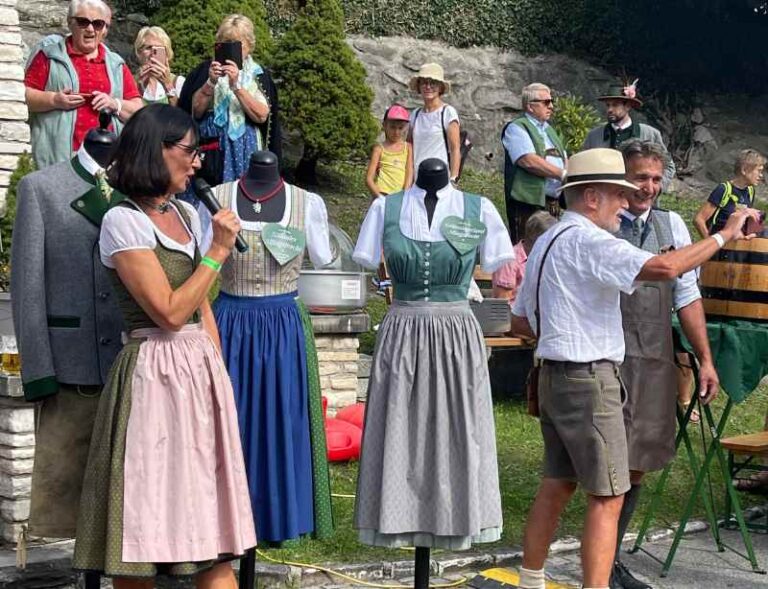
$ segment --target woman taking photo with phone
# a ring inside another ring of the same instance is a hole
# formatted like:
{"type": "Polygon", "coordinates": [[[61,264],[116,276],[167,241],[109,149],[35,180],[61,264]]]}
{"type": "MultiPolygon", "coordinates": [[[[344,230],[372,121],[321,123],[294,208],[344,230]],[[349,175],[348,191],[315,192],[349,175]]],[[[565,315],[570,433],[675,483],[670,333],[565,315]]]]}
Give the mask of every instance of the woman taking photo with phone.
{"type": "Polygon", "coordinates": [[[176,106],[185,78],[172,73],[170,67],[174,55],[170,38],[161,27],[153,26],[142,27],[138,33],[134,45],[135,54],[141,66],[138,73],[138,82],[142,93],[142,97],[145,104],[159,102],[176,106]]]}
{"type": "Polygon", "coordinates": [[[252,153],[259,150],[269,150],[281,157],[277,91],[270,75],[250,54],[257,49],[253,23],[243,15],[233,14],[224,18],[216,34],[216,47],[211,48],[220,59],[206,60],[191,72],[182,92],[179,106],[192,114],[200,126],[203,166],[199,174],[213,186],[238,179],[245,173],[252,153]],[[237,62],[236,48],[239,44],[242,68],[237,62]]]}

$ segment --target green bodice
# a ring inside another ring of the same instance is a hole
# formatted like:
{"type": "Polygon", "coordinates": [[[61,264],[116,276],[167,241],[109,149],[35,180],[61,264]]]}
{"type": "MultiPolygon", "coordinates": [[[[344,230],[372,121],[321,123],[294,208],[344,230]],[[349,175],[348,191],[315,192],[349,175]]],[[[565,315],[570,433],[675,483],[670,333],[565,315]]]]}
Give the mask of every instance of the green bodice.
{"type": "MultiPolygon", "coordinates": [[[[200,263],[200,255],[199,250],[196,246],[194,260],[185,253],[164,247],[158,237],[157,244],[153,250],[168,279],[171,289],[175,290],[187,281],[200,263]]],[[[140,306],[120,280],[116,270],[109,268],[109,273],[113,283],[113,287],[127,332],[143,328],[154,328],[159,327],[140,306]]],[[[187,213],[182,206],[172,200],[190,234],[194,236],[187,213]]],[[[200,321],[200,313],[197,309],[186,323],[196,323],[200,321]]],[[[135,204],[130,201],[123,201],[119,206],[127,206],[137,208],[135,204]]]]}
{"type": "MultiPolygon", "coordinates": [[[[476,248],[462,255],[446,241],[435,242],[419,241],[408,238],[402,234],[399,223],[404,194],[400,192],[386,197],[383,242],[384,256],[393,284],[395,300],[413,301],[452,302],[466,300],[469,286],[473,273],[476,257],[476,248]]],[[[480,196],[464,193],[464,219],[480,219],[480,196]]]]}

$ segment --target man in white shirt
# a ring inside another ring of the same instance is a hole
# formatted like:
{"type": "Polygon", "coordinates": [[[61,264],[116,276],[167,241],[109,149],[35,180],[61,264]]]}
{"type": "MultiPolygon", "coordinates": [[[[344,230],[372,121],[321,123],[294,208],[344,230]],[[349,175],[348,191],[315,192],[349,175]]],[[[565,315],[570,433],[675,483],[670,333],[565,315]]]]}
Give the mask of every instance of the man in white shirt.
{"type": "Polygon", "coordinates": [[[717,236],[659,256],[645,252],[612,235],[619,230],[623,211],[628,207],[627,193],[637,188],[624,180],[625,168],[620,152],[602,147],[574,155],[568,162],[565,198],[568,208],[560,222],[539,238],[529,256],[527,270],[520,293],[512,309],[514,332],[535,337],[540,322],[536,361],[541,367],[538,390],[541,428],[545,447],[544,477],[528,516],[524,541],[524,552],[519,587],[526,589],[545,589],[544,563],[561,514],[579,483],[589,497],[582,539],[583,587],[607,589],[615,555],[618,519],[624,495],[630,488],[626,432],[623,419],[623,393],[618,374],[625,351],[620,304],[620,292],[631,294],[641,280],[671,280],[708,260],[726,241],[743,238],[741,228],[750,211],[740,211],[717,236]]]}
{"type": "MultiPolygon", "coordinates": [[[[625,343],[625,359],[621,367],[622,381],[627,388],[624,414],[627,437],[631,488],[625,495],[619,522],[616,557],[611,580],[611,589],[652,589],[649,585],[635,578],[620,560],[621,543],[639,497],[644,473],[663,469],[675,456],[677,381],[673,341],[672,310],[676,311],[685,334],[694,347],[700,366],[700,392],[703,402],[708,403],[718,394],[718,377],[713,364],[707,336],[705,315],[695,272],[690,271],[670,281],[641,283],[632,295],[621,294],[621,304],[625,343]]],[[[625,179],[639,188],[628,196],[628,210],[624,211],[618,236],[643,250],[654,254],[691,245],[691,238],[683,220],[677,213],[656,208],[654,204],[660,193],[664,169],[669,157],[663,147],[653,142],[630,139],[621,146],[627,172],[625,179]]]]}
{"type": "MultiPolygon", "coordinates": [[[[614,149],[619,149],[622,143],[631,139],[639,139],[656,143],[666,149],[662,136],[659,130],[649,125],[633,121],[630,115],[631,111],[641,107],[643,103],[637,96],[637,79],[631,84],[624,86],[617,85],[612,87],[602,96],[598,98],[605,106],[607,123],[594,128],[590,131],[585,139],[582,150],[600,147],[608,147],[614,149]]],[[[662,191],[667,191],[676,172],[675,165],[671,157],[666,161],[662,186],[662,191]]]]}
{"type": "Polygon", "coordinates": [[[529,217],[538,210],[547,209],[556,219],[559,215],[557,191],[560,186],[567,156],[563,140],[549,122],[554,112],[553,101],[550,88],[542,83],[532,83],[523,88],[522,97],[523,115],[507,123],[502,130],[501,141],[505,151],[504,183],[506,207],[511,239],[514,245],[523,239],[525,225],[529,217]]]}

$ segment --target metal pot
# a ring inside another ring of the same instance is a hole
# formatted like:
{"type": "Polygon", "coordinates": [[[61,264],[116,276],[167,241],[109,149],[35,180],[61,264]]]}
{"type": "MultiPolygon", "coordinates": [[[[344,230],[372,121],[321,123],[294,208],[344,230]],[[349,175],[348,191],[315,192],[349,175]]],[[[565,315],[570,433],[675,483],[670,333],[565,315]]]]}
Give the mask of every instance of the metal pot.
{"type": "Polygon", "coordinates": [[[342,313],[365,307],[367,295],[367,273],[363,272],[324,270],[301,270],[298,281],[298,292],[301,299],[313,313],[342,313]]]}

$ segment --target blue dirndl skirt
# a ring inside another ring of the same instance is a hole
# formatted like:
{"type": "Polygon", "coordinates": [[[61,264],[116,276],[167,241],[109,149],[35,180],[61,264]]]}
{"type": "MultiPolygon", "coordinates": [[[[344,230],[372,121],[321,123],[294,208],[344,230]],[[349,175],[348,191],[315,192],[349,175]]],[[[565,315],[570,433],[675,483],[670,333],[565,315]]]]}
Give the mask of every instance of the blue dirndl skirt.
{"type": "Polygon", "coordinates": [[[309,418],[306,349],[301,319],[295,293],[261,297],[239,297],[221,292],[212,307],[221,338],[223,355],[233,386],[258,542],[279,542],[313,532],[314,527],[313,498],[313,478],[309,418]]]}

